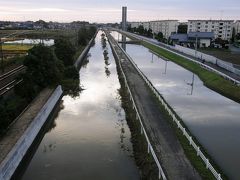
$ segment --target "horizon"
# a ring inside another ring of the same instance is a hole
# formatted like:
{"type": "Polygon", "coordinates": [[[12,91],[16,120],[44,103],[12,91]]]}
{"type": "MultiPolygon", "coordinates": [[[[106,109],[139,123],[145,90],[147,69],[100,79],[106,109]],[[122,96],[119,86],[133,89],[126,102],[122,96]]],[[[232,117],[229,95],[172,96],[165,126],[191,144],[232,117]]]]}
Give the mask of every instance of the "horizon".
{"type": "Polygon", "coordinates": [[[195,2],[193,3],[189,0],[168,0],[170,1],[162,0],[157,0],[143,1],[145,0],[127,2],[126,0],[116,2],[111,0],[108,0],[104,2],[93,0],[79,0],[81,1],[74,0],[70,0],[67,2],[54,0],[50,2],[43,0],[40,2],[36,2],[32,0],[26,0],[19,2],[16,0],[10,0],[7,2],[0,1],[1,5],[0,10],[0,21],[36,21],[40,19],[49,22],[49,21],[65,23],[76,21],[87,21],[93,23],[117,23],[121,22],[121,6],[128,6],[128,22],[139,21],[147,21],[173,19],[179,20],[181,22],[185,22],[190,19],[196,20],[199,19],[208,20],[212,19],[221,20],[219,19],[228,20],[240,20],[240,2],[237,0],[225,0],[220,2],[216,0],[209,2],[207,0],[203,0],[200,2],[195,2]]]}

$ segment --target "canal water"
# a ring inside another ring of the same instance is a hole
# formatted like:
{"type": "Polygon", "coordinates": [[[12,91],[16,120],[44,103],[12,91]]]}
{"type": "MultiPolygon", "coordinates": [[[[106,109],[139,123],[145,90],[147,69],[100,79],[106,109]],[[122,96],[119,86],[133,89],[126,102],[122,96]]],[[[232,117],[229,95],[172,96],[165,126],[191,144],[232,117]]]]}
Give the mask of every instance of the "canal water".
{"type": "Polygon", "coordinates": [[[104,60],[103,49],[101,42],[101,37],[102,31],[99,31],[95,40],[95,44],[90,50],[90,55],[80,71],[80,85],[84,90],[81,92],[79,97],[71,97],[67,95],[62,98],[63,102],[63,107],[53,121],[54,121],[55,127],[46,133],[21,179],[26,180],[74,180],[78,179],[87,180],[94,180],[98,179],[107,180],[135,180],[140,178],[139,173],[134,161],[131,140],[131,135],[125,117],[125,113],[121,106],[121,99],[118,91],[120,86],[116,70],[115,62],[108,44],[106,48],[109,52],[108,57],[110,58],[104,60]]]}
{"type": "MultiPolygon", "coordinates": [[[[239,180],[240,178],[240,173],[239,169],[240,165],[240,158],[239,154],[240,150],[240,104],[233,101],[215,92],[204,86],[202,81],[195,74],[170,61],[167,61],[157,56],[143,46],[134,44],[126,44],[126,51],[142,71],[148,78],[171,106],[183,120],[185,124],[204,147],[210,155],[223,170],[227,174],[229,178],[239,180]]],[[[117,32],[110,33],[117,39],[119,35],[117,32]]]]}

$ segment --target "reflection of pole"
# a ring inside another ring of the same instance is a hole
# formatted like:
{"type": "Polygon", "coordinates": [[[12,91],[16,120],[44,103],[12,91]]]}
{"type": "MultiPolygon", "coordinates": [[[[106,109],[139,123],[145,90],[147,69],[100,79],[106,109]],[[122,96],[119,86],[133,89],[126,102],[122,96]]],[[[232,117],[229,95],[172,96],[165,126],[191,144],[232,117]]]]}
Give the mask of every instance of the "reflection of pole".
{"type": "Polygon", "coordinates": [[[126,36],[124,35],[122,35],[122,47],[124,50],[125,52],[126,50],[126,36]]]}
{"type": "Polygon", "coordinates": [[[187,95],[193,95],[193,93],[194,81],[195,77],[193,73],[192,77],[192,81],[193,82],[189,83],[186,84],[191,86],[191,90],[190,94],[187,95]]]}
{"type": "Polygon", "coordinates": [[[167,74],[167,65],[168,61],[165,61],[165,70],[163,74],[167,74]]]}
{"type": "Polygon", "coordinates": [[[1,37],[0,40],[0,52],[1,56],[0,54],[1,60],[1,69],[3,73],[4,71],[4,64],[3,60],[4,62],[3,51],[2,47],[3,43],[1,37]]]}

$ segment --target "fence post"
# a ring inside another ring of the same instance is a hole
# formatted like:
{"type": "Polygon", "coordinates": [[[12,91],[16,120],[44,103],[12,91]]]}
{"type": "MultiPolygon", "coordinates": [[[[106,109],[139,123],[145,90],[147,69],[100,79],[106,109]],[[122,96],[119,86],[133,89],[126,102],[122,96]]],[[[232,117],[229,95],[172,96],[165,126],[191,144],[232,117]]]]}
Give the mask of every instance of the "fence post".
{"type": "Polygon", "coordinates": [[[143,127],[141,125],[141,134],[143,134],[143,127]]]}
{"type": "Polygon", "coordinates": [[[197,156],[199,156],[200,150],[199,146],[197,149],[197,156]]]}
{"type": "Polygon", "coordinates": [[[183,133],[184,136],[186,132],[185,128],[184,127],[183,130],[184,128],[183,133]]]}
{"type": "Polygon", "coordinates": [[[222,174],[218,174],[218,180],[222,180],[221,175],[222,174]]]}
{"type": "Polygon", "coordinates": [[[159,179],[161,179],[161,172],[159,168],[159,179]]]}
{"type": "Polygon", "coordinates": [[[208,170],[209,166],[209,161],[210,160],[206,159],[206,167],[208,170]]]}
{"type": "Polygon", "coordinates": [[[190,145],[192,145],[192,138],[191,136],[189,141],[190,145]]]}

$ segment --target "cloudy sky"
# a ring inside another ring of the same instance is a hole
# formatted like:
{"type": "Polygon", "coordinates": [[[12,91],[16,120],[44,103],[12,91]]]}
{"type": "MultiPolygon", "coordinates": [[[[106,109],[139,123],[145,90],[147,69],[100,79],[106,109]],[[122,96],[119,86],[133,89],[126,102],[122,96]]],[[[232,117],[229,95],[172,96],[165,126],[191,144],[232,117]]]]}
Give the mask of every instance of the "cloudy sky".
{"type": "Polygon", "coordinates": [[[128,6],[128,21],[139,21],[165,19],[177,19],[181,21],[185,21],[188,19],[231,19],[235,20],[240,19],[240,0],[127,0],[61,0],[8,0],[0,0],[0,20],[14,20],[18,21],[33,20],[37,20],[42,19],[48,21],[70,22],[75,20],[95,22],[119,22],[121,19],[121,6],[128,6]]]}

